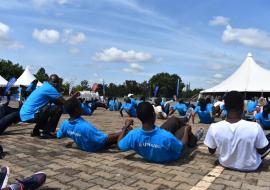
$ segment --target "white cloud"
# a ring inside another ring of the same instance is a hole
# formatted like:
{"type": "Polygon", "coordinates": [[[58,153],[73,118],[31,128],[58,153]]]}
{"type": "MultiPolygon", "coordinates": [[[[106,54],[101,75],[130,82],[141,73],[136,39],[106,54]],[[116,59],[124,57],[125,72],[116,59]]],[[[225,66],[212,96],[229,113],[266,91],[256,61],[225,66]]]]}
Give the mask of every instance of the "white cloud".
{"type": "Polygon", "coordinates": [[[123,68],[123,71],[129,73],[135,74],[136,73],[140,73],[144,71],[144,67],[143,67],[140,65],[136,63],[131,63],[129,68],[123,68]]]}
{"type": "Polygon", "coordinates": [[[220,25],[225,26],[229,24],[230,19],[226,17],[220,16],[216,16],[214,17],[209,21],[209,25],[216,26],[216,25],[220,25]]]}
{"type": "Polygon", "coordinates": [[[93,77],[97,77],[100,76],[96,73],[92,74],[95,76],[93,77]]]}
{"type": "Polygon", "coordinates": [[[59,5],[63,5],[68,3],[70,1],[68,0],[32,0],[32,2],[34,6],[34,7],[39,8],[43,8],[49,5],[57,4],[59,5]]]}
{"type": "Polygon", "coordinates": [[[35,29],[34,30],[32,34],[33,38],[34,38],[40,42],[43,43],[48,44],[52,44],[58,42],[60,38],[60,34],[57,30],[51,29],[45,29],[41,30],[35,29]]]}
{"type": "Polygon", "coordinates": [[[93,60],[101,62],[142,62],[151,61],[152,59],[152,55],[148,53],[141,52],[137,52],[133,50],[125,51],[112,47],[113,48],[105,49],[104,51],[96,53],[94,57],[93,56],[93,60]]]}
{"type": "Polygon", "coordinates": [[[224,78],[224,75],[219,73],[216,73],[213,77],[217,79],[221,79],[224,78]]]}
{"type": "Polygon", "coordinates": [[[223,33],[222,38],[223,42],[227,43],[232,42],[237,42],[243,45],[250,47],[258,48],[262,48],[269,49],[270,47],[270,34],[262,30],[254,28],[240,29],[242,28],[233,28],[229,25],[228,25],[223,33]]]}
{"type": "Polygon", "coordinates": [[[63,37],[62,41],[72,45],[76,45],[82,43],[86,41],[86,35],[84,33],[80,32],[74,33],[73,30],[67,29],[66,28],[63,32],[63,37]]]}
{"type": "Polygon", "coordinates": [[[81,52],[79,48],[78,48],[73,47],[69,49],[69,53],[73,55],[77,55],[81,53],[79,52],[81,52]]]}
{"type": "Polygon", "coordinates": [[[222,70],[223,69],[223,65],[218,63],[209,63],[205,65],[206,68],[212,70],[219,71],[217,70],[222,70]]]}
{"type": "Polygon", "coordinates": [[[9,37],[10,29],[10,27],[8,25],[1,22],[0,23],[0,47],[5,48],[12,49],[17,50],[15,49],[20,49],[24,47],[22,44],[14,40],[9,37]]]}

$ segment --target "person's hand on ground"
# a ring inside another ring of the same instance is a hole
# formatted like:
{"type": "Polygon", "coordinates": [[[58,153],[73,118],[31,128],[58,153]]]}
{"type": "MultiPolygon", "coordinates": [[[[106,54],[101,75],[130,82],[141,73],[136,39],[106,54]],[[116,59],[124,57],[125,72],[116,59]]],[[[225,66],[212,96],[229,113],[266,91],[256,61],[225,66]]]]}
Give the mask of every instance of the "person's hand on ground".
{"type": "Polygon", "coordinates": [[[185,129],[187,132],[191,131],[191,125],[188,125],[188,123],[185,127],[185,129]]]}
{"type": "Polygon", "coordinates": [[[69,142],[64,146],[67,148],[72,148],[73,142],[69,142]]]}
{"type": "Polygon", "coordinates": [[[129,128],[129,126],[134,124],[134,120],[130,118],[129,118],[125,120],[125,126],[128,126],[129,128]]]}

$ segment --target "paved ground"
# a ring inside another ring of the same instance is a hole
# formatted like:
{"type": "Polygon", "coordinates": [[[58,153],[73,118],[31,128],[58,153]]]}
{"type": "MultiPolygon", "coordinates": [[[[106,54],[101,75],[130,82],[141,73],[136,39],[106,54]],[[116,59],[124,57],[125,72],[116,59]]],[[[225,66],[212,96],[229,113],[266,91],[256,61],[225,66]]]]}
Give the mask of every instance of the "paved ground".
{"type": "MultiPolygon", "coordinates": [[[[33,127],[32,125],[17,125],[8,129],[7,133],[1,137],[1,142],[7,154],[4,160],[0,160],[0,165],[8,165],[11,169],[11,173],[10,182],[17,178],[30,175],[35,172],[40,171],[46,172],[48,176],[46,183],[42,189],[122,189],[126,190],[133,189],[193,189],[193,190],[204,189],[270,189],[270,174],[269,169],[270,157],[266,159],[264,167],[260,171],[253,173],[244,173],[227,170],[213,164],[217,156],[210,156],[206,148],[201,142],[197,149],[192,150],[185,153],[185,157],[176,162],[166,165],[148,163],[131,151],[122,153],[115,149],[111,149],[98,153],[89,153],[81,151],[75,148],[65,148],[65,144],[70,141],[68,139],[58,140],[44,140],[30,137],[30,132],[33,127]]],[[[108,133],[120,130],[123,125],[124,119],[120,117],[118,112],[111,112],[100,109],[95,112],[93,117],[84,117],[90,121],[98,128],[108,133]]],[[[195,124],[194,128],[201,127],[208,128],[208,126],[195,124]]],[[[61,120],[65,119],[68,115],[63,115],[61,120]]],[[[160,124],[164,121],[158,120],[157,123],[160,124]]],[[[138,119],[135,125],[139,125],[138,119]]]]}

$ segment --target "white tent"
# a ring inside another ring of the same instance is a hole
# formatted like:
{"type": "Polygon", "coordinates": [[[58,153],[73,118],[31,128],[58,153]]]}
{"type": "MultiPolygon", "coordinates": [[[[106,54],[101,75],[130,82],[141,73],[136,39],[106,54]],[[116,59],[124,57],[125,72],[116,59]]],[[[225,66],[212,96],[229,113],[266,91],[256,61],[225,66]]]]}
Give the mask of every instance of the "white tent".
{"type": "Polygon", "coordinates": [[[211,88],[201,91],[201,93],[205,93],[226,92],[234,90],[242,92],[270,92],[270,71],[265,69],[260,66],[255,62],[251,53],[248,53],[248,54],[245,60],[239,68],[229,77],[225,80],[219,84],[211,88]]]}
{"type": "MultiPolygon", "coordinates": [[[[22,74],[17,80],[14,85],[15,86],[23,85],[25,86],[29,86],[31,82],[35,80],[36,78],[30,71],[28,67],[27,66],[25,70],[22,74]]],[[[37,86],[41,86],[43,84],[40,82],[38,82],[37,86]]]]}
{"type": "Polygon", "coordinates": [[[0,75],[0,85],[1,87],[5,87],[7,85],[8,81],[6,80],[0,75]]]}

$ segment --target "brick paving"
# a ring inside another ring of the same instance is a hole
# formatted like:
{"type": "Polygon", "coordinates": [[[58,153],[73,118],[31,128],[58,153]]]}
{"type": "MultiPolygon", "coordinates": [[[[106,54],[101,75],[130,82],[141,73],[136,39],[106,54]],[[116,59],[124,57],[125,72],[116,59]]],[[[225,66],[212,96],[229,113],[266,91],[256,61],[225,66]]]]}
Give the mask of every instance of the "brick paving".
{"type": "MultiPolygon", "coordinates": [[[[233,171],[225,169],[216,177],[211,175],[211,171],[216,167],[214,163],[217,157],[209,155],[206,147],[200,142],[198,148],[185,152],[185,156],[175,162],[166,165],[150,163],[146,162],[132,151],[124,152],[119,152],[115,147],[98,153],[89,153],[78,150],[76,147],[66,149],[65,144],[70,141],[69,139],[53,140],[44,140],[30,137],[30,132],[34,125],[20,124],[9,128],[5,134],[1,137],[0,144],[2,144],[7,154],[3,160],[0,160],[0,164],[9,166],[11,170],[10,182],[13,182],[15,179],[30,175],[35,172],[40,171],[46,172],[48,176],[46,183],[41,189],[81,189],[122,189],[126,190],[161,189],[214,189],[218,190],[241,189],[251,190],[260,189],[270,189],[270,174],[269,169],[270,157],[267,158],[263,167],[260,171],[251,173],[245,173],[233,171]]],[[[100,109],[95,112],[93,116],[84,118],[93,123],[96,127],[107,133],[118,131],[123,127],[124,119],[120,117],[118,112],[111,112],[100,109]]],[[[194,124],[193,129],[200,127],[207,129],[209,125],[204,125],[194,124]]],[[[135,126],[139,126],[139,121],[135,119],[135,126]]],[[[67,115],[62,115],[61,120],[67,118],[67,115]]],[[[158,120],[157,124],[161,124],[163,120],[158,120]]]]}

